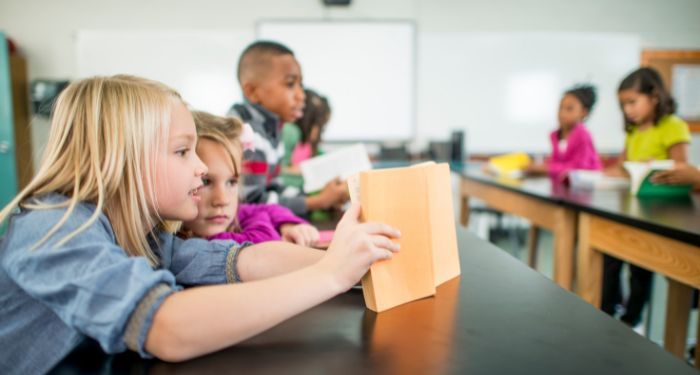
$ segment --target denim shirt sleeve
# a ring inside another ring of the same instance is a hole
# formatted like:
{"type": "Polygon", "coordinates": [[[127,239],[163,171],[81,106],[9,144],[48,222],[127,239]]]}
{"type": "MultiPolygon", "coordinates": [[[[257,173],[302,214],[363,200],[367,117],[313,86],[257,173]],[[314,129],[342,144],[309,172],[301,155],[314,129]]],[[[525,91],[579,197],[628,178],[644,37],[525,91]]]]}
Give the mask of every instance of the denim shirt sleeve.
{"type": "Polygon", "coordinates": [[[161,232],[159,236],[160,240],[162,266],[170,271],[175,275],[177,283],[190,286],[232,283],[241,281],[237,271],[237,265],[238,255],[242,249],[252,244],[248,241],[241,244],[231,240],[215,240],[209,241],[205,239],[195,238],[184,240],[166,232],[161,232]]]}
{"type": "Polygon", "coordinates": [[[63,245],[55,246],[58,242],[76,229],[88,219],[95,207],[87,204],[79,204],[69,218],[55,234],[37,248],[32,248],[63,216],[65,209],[44,209],[23,211],[12,218],[2,249],[2,266],[12,280],[30,296],[49,308],[69,327],[98,341],[104,351],[108,353],[122,352],[127,348],[138,352],[145,357],[149,357],[144,348],[146,338],[156,311],[166,297],[178,289],[175,283],[175,278],[170,271],[153,269],[144,257],[130,257],[118,246],[107,218],[103,214],[91,225],[63,245]]]}

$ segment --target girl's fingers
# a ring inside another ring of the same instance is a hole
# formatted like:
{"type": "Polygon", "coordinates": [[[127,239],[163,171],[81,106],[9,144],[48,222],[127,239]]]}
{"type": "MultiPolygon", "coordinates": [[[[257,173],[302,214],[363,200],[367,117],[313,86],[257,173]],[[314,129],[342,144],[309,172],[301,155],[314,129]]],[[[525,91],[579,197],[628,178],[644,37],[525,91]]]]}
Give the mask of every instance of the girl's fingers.
{"type": "Polygon", "coordinates": [[[350,223],[357,223],[361,211],[361,207],[359,203],[353,203],[349,208],[344,214],[339,222],[338,226],[344,225],[350,223]]]}
{"type": "Polygon", "coordinates": [[[399,230],[392,227],[388,225],[380,223],[375,223],[371,222],[369,223],[365,223],[361,225],[362,230],[367,233],[373,235],[382,235],[394,238],[400,238],[401,234],[399,230]]]}
{"type": "Polygon", "coordinates": [[[376,235],[371,237],[372,243],[375,247],[391,251],[392,252],[398,252],[400,249],[400,245],[397,243],[384,236],[376,235]]]}
{"type": "Polygon", "coordinates": [[[302,234],[297,231],[292,231],[291,234],[292,239],[294,243],[300,245],[304,245],[304,238],[302,234]]]}
{"type": "Polygon", "coordinates": [[[381,248],[375,248],[372,253],[373,257],[373,259],[372,263],[376,262],[377,261],[390,259],[393,257],[393,253],[391,251],[381,248]]]}

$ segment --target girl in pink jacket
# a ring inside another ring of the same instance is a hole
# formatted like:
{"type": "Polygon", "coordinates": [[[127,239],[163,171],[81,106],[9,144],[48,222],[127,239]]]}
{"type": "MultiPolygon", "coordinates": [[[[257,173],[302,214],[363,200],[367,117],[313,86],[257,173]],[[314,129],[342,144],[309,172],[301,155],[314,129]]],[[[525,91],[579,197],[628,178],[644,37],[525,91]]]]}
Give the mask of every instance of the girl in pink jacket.
{"type": "Polygon", "coordinates": [[[544,163],[531,165],[526,171],[532,174],[549,174],[552,179],[562,181],[567,178],[569,171],[578,169],[591,170],[602,170],[602,164],[596,150],[591,136],[584,124],[584,120],[589,116],[596,100],[595,87],[587,85],[579,85],[565,92],[561,100],[558,116],[559,128],[550,134],[550,140],[552,148],[552,155],[544,163]]]}

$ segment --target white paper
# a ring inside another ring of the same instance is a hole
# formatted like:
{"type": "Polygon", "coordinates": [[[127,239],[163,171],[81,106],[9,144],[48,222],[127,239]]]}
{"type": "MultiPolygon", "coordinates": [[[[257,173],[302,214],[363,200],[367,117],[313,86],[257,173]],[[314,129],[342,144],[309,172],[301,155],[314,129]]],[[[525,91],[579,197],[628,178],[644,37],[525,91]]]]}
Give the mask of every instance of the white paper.
{"type": "Polygon", "coordinates": [[[629,179],[622,177],[615,177],[605,176],[601,171],[583,170],[574,170],[569,172],[568,176],[572,187],[576,188],[591,189],[614,189],[627,188],[629,185],[629,179]]]}
{"type": "Polygon", "coordinates": [[[363,144],[356,144],[322,155],[318,156],[300,163],[301,172],[304,179],[304,191],[308,193],[321,190],[327,183],[336,178],[346,179],[351,175],[356,174],[363,171],[373,169],[367,152],[363,144]]]}

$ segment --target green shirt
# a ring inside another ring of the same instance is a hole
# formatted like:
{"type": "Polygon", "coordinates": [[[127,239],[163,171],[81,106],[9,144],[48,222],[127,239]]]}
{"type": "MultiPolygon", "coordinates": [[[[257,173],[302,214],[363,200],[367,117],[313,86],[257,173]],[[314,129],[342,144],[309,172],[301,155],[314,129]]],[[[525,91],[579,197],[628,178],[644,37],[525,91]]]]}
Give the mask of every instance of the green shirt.
{"type": "Polygon", "coordinates": [[[297,144],[301,142],[302,135],[300,130],[298,126],[292,123],[285,123],[282,129],[282,140],[284,144],[284,155],[281,163],[282,167],[287,167],[291,165],[291,157],[294,150],[297,144]]]}
{"type": "Polygon", "coordinates": [[[626,155],[626,159],[630,161],[664,160],[669,158],[668,150],[672,146],[679,143],[689,143],[691,138],[689,128],[687,123],[677,116],[673,115],[668,115],[661,118],[655,126],[642,130],[635,128],[627,134],[625,142],[626,155]]]}

